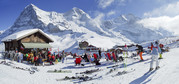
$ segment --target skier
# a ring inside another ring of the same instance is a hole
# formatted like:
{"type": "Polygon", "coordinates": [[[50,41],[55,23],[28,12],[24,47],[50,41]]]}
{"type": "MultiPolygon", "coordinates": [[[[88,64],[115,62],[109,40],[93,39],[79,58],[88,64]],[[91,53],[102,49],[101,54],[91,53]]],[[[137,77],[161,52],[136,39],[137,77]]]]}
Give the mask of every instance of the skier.
{"type": "Polygon", "coordinates": [[[36,67],[38,65],[37,60],[39,56],[37,55],[38,56],[34,56],[34,61],[36,67]]]}
{"type": "Polygon", "coordinates": [[[53,56],[52,54],[49,60],[50,61],[50,65],[54,65],[52,56],[53,56]]]}
{"type": "Polygon", "coordinates": [[[160,44],[159,47],[161,52],[159,54],[159,59],[163,59],[162,55],[163,51],[163,49],[164,45],[162,44],[160,44]]]}
{"type": "Polygon", "coordinates": [[[75,64],[76,65],[80,65],[81,63],[81,58],[80,57],[76,57],[75,64]]]}
{"type": "Polygon", "coordinates": [[[107,54],[109,60],[111,60],[111,56],[109,51],[107,54]]]}
{"type": "Polygon", "coordinates": [[[20,52],[19,51],[18,58],[19,62],[21,62],[22,64],[23,60],[23,54],[20,52]]]}
{"type": "Polygon", "coordinates": [[[18,52],[16,50],[14,57],[14,61],[18,61],[18,52]]]}
{"type": "Polygon", "coordinates": [[[123,49],[124,50],[123,54],[126,55],[127,58],[128,52],[128,48],[126,44],[125,45],[123,49]]]}
{"type": "Polygon", "coordinates": [[[96,61],[98,58],[97,54],[93,53],[93,56],[96,61]]]}
{"type": "Polygon", "coordinates": [[[5,52],[4,61],[8,56],[9,54],[8,53],[10,52],[6,51],[5,52]]]}
{"type": "Polygon", "coordinates": [[[66,52],[62,51],[62,63],[64,63],[65,57],[65,53],[66,52]]]}
{"type": "Polygon", "coordinates": [[[117,61],[117,59],[115,54],[114,51],[112,53],[113,59],[116,63],[117,61]]]}
{"type": "Polygon", "coordinates": [[[153,47],[154,47],[152,42],[151,41],[151,46],[147,47],[150,49],[150,53],[152,51],[153,47]]]}
{"type": "Polygon", "coordinates": [[[14,51],[10,51],[10,60],[15,60],[13,59],[14,57],[15,52],[14,51]]]}
{"type": "Polygon", "coordinates": [[[40,65],[43,65],[42,57],[40,56],[37,60],[40,65]]]}
{"type": "Polygon", "coordinates": [[[53,54],[52,57],[51,56],[53,63],[55,60],[55,54],[53,54]]]}
{"type": "Polygon", "coordinates": [[[101,59],[101,50],[99,48],[98,54],[99,52],[99,56],[101,59]]]}
{"type": "Polygon", "coordinates": [[[159,48],[158,41],[156,41],[151,53],[152,55],[152,59],[150,64],[150,68],[149,71],[152,71],[153,69],[153,63],[155,59],[156,62],[156,69],[161,68],[159,67],[158,56],[158,52],[160,52],[159,48]]]}
{"type": "Polygon", "coordinates": [[[84,62],[89,62],[86,52],[83,59],[86,61],[84,62]]]}
{"type": "Polygon", "coordinates": [[[143,61],[143,56],[142,58],[143,51],[143,47],[142,46],[137,44],[137,45],[135,46],[139,48],[135,50],[138,50],[138,54],[139,54],[141,60],[143,61]]]}

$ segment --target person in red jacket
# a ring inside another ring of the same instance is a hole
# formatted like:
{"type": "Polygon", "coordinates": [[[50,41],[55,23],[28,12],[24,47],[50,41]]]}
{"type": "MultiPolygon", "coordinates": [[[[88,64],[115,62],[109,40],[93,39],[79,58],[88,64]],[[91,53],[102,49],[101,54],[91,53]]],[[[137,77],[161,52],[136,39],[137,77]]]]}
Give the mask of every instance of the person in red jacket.
{"type": "Polygon", "coordinates": [[[154,45],[153,47],[153,43],[152,42],[150,47],[148,47],[152,52],[154,45]]]}
{"type": "Polygon", "coordinates": [[[52,55],[52,61],[55,61],[55,55],[52,55]]]}
{"type": "Polygon", "coordinates": [[[116,56],[114,52],[114,50],[112,53],[113,59],[116,63],[117,61],[116,56]]]}
{"type": "Polygon", "coordinates": [[[38,55],[36,56],[34,56],[34,61],[36,67],[37,65],[37,63],[38,55]]]}
{"type": "Polygon", "coordinates": [[[93,55],[95,60],[99,59],[98,58],[97,54],[94,53],[93,55]]]}
{"type": "Polygon", "coordinates": [[[81,58],[79,57],[77,57],[75,61],[76,66],[77,65],[80,65],[81,63],[81,58]]]}

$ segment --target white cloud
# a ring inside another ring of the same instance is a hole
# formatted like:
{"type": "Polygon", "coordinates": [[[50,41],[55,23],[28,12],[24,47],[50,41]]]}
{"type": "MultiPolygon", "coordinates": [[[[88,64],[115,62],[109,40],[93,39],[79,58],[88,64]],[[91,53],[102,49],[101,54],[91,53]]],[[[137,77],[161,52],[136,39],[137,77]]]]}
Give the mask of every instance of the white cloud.
{"type": "Polygon", "coordinates": [[[153,10],[154,11],[144,13],[144,16],[150,17],[153,16],[174,16],[179,15],[179,1],[177,2],[165,5],[162,6],[153,10]]]}
{"type": "Polygon", "coordinates": [[[172,17],[166,16],[162,16],[154,18],[146,18],[142,20],[138,21],[138,23],[143,24],[143,26],[150,28],[156,29],[163,28],[169,31],[174,32],[174,35],[179,35],[179,25],[178,27],[179,21],[179,14],[178,16],[172,17]]]}
{"type": "MultiPolygon", "coordinates": [[[[179,25],[178,27],[179,21],[179,1],[173,1],[176,3],[170,3],[168,4],[164,3],[166,4],[149,12],[144,13],[144,17],[145,16],[150,18],[146,18],[139,21],[137,22],[143,24],[144,26],[152,29],[156,29],[163,28],[169,31],[174,32],[174,35],[179,35],[179,25]]],[[[157,1],[162,3],[163,1],[163,0],[157,0],[157,1]]],[[[164,1],[164,2],[168,2],[169,1],[165,0],[164,1]]]]}
{"type": "Polygon", "coordinates": [[[103,20],[105,15],[104,13],[97,11],[96,10],[95,15],[94,21],[99,24],[101,24],[101,20],[103,20]]]}
{"type": "Polygon", "coordinates": [[[113,0],[99,0],[98,4],[100,8],[104,9],[109,6],[115,1],[113,0]]]}
{"type": "Polygon", "coordinates": [[[115,11],[111,11],[107,13],[107,15],[108,17],[117,13],[115,11]]]}
{"type": "Polygon", "coordinates": [[[105,15],[102,13],[100,13],[94,20],[98,21],[96,22],[101,22],[101,21],[104,17],[105,15]]]}
{"type": "Polygon", "coordinates": [[[96,3],[98,3],[98,7],[103,9],[108,8],[106,7],[113,5],[111,4],[115,4],[115,6],[121,6],[125,4],[123,3],[127,0],[100,0],[96,3]]]}

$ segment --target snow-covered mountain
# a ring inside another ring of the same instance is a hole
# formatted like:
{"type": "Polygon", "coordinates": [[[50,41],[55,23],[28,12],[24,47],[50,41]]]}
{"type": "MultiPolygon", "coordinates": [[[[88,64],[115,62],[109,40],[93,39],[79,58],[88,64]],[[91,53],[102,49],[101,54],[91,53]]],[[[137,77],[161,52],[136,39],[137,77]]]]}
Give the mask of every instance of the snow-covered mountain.
{"type": "Polygon", "coordinates": [[[19,31],[27,29],[38,28],[47,33],[54,39],[54,43],[51,45],[55,47],[56,49],[58,45],[58,47],[62,49],[60,50],[66,49],[70,51],[76,47],[78,46],[78,42],[81,41],[85,40],[89,42],[89,43],[98,47],[106,48],[110,48],[115,45],[118,44],[123,44],[127,43],[128,44],[135,43],[139,43],[151,40],[153,40],[173,35],[170,32],[163,30],[158,31],[143,27],[141,24],[136,23],[140,18],[133,16],[135,15],[130,14],[126,15],[122,15],[114,19],[105,21],[101,21],[102,24],[100,24],[92,18],[86,13],[82,10],[78,8],[75,7],[69,11],[65,13],[49,12],[40,9],[34,5],[32,4],[31,4],[26,7],[25,8],[20,15],[16,20],[12,26],[12,27],[8,29],[1,35],[0,34],[0,39],[4,38],[6,36],[19,31]]]}
{"type": "Polygon", "coordinates": [[[135,16],[131,14],[126,14],[128,15],[122,15],[114,19],[106,21],[103,22],[104,25],[103,26],[111,32],[115,33],[119,33],[123,35],[127,38],[137,43],[141,43],[142,42],[154,40],[170,36],[172,35],[172,33],[167,31],[163,29],[157,30],[152,30],[149,28],[145,28],[142,24],[138,24],[137,21],[141,20],[140,18],[136,17],[135,16]]]}
{"type": "MultiPolygon", "coordinates": [[[[160,41],[158,42],[164,45],[164,47],[175,48],[179,48],[179,36],[175,36],[173,37],[168,37],[161,39],[157,40],[160,41]]],[[[151,46],[151,42],[155,43],[153,42],[155,41],[149,41],[148,42],[144,42],[141,44],[144,48],[148,48],[146,47],[151,46]]]]}
{"type": "Polygon", "coordinates": [[[5,31],[3,30],[1,30],[0,33],[0,35],[5,31]]]}

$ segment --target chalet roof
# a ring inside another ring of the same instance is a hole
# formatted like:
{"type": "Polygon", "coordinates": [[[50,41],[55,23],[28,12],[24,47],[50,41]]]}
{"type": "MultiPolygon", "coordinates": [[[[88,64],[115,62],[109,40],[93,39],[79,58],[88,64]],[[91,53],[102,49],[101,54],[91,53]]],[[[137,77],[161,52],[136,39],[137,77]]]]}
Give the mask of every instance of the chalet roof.
{"type": "Polygon", "coordinates": [[[90,45],[87,47],[94,47],[96,46],[90,45]]]}
{"type": "Polygon", "coordinates": [[[28,30],[23,30],[12,34],[6,37],[1,40],[2,42],[6,42],[14,40],[19,40],[25,37],[35,33],[38,32],[40,33],[50,40],[50,42],[53,42],[53,40],[45,33],[41,30],[39,29],[26,29],[28,30]]]}

